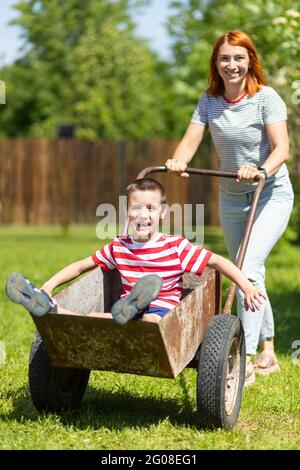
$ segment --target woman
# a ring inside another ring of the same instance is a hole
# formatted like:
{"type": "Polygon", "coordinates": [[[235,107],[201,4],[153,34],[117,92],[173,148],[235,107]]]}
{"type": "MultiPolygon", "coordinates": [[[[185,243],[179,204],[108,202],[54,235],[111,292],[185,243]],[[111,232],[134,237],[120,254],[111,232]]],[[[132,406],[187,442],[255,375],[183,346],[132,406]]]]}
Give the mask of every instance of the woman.
{"type": "MultiPolygon", "coordinates": [[[[222,178],[220,183],[219,202],[220,219],[226,243],[231,260],[235,261],[244,230],[255,188],[253,181],[258,174],[263,174],[266,179],[265,186],[261,194],[255,221],[243,267],[243,271],[256,287],[265,293],[265,264],[267,256],[286,228],[293,205],[293,192],[285,162],[288,160],[289,146],[286,120],[287,116],[286,106],[275,90],[267,86],[262,71],[255,48],[249,36],[242,32],[231,32],[223,35],[217,40],[211,58],[209,87],[200,100],[194,112],[191,122],[172,159],[167,160],[166,165],[169,172],[187,177],[185,170],[188,163],[193,157],[208,127],[218,154],[220,170],[237,172],[237,180],[222,178]]],[[[237,290],[238,314],[245,330],[247,361],[245,386],[251,385],[255,380],[255,372],[266,374],[280,370],[274,350],[274,324],[272,308],[268,298],[259,312],[249,312],[244,309],[242,292],[237,290]],[[263,350],[253,365],[250,357],[256,353],[259,342],[263,350]]]]}

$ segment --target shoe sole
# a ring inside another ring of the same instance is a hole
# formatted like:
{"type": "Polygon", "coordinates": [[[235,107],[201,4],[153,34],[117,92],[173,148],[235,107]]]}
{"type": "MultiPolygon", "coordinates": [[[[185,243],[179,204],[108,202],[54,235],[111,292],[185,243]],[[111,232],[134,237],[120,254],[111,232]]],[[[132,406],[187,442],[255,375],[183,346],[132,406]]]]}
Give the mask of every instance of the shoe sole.
{"type": "Polygon", "coordinates": [[[9,277],[7,281],[6,288],[6,293],[9,298],[15,303],[20,304],[27,310],[32,314],[36,316],[42,316],[46,314],[50,309],[50,304],[48,299],[46,295],[41,292],[36,291],[26,280],[23,276],[17,273],[12,273],[9,277]]]}
{"type": "Polygon", "coordinates": [[[132,290],[128,296],[117,301],[113,306],[111,312],[113,317],[116,322],[122,325],[126,323],[133,318],[144,309],[156,298],[160,291],[162,285],[162,281],[160,277],[156,275],[147,275],[139,280],[133,287],[132,290]]]}

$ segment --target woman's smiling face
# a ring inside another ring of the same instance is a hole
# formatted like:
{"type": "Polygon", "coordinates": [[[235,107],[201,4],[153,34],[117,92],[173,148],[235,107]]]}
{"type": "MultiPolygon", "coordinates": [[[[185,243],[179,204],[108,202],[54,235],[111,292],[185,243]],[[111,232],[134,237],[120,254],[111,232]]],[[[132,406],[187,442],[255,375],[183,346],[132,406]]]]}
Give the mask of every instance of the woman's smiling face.
{"type": "Polygon", "coordinates": [[[219,74],[224,82],[224,86],[229,85],[240,85],[246,78],[249,69],[250,61],[247,49],[243,47],[237,46],[232,46],[226,42],[219,48],[216,65],[219,74]]]}

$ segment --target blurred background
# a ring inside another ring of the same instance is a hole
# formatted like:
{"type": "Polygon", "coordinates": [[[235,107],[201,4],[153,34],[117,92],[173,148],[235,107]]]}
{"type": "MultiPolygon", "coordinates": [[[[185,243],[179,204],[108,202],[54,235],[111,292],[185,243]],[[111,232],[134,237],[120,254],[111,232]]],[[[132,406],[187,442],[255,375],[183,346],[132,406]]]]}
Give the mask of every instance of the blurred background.
{"type": "MultiPolygon", "coordinates": [[[[0,8],[1,25],[0,76],[6,87],[6,103],[0,106],[0,220],[2,224],[44,224],[94,222],[96,207],[103,202],[118,203],[118,196],[141,169],[153,164],[162,164],[172,154],[188,123],[199,98],[207,87],[209,59],[215,39],[225,31],[244,30],[254,38],[269,84],[281,95],[288,107],[291,154],[289,165],[297,197],[289,233],[293,241],[300,243],[300,214],[299,193],[300,171],[299,131],[300,115],[300,14],[292,0],[255,0],[246,3],[223,0],[21,0],[2,0],[0,8]]],[[[170,203],[204,203],[206,208],[206,223],[218,225],[217,206],[218,181],[194,177],[187,182],[161,174],[158,178],[166,185],[170,203]]],[[[216,168],[216,156],[208,135],[193,162],[194,166],[216,168]]]]}

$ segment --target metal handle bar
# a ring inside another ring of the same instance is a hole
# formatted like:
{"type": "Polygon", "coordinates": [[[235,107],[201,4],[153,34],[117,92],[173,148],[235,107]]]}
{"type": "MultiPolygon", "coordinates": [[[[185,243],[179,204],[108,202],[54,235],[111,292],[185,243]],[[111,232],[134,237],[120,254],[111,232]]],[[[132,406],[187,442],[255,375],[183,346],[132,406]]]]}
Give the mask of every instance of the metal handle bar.
{"type": "MultiPolygon", "coordinates": [[[[237,174],[233,172],[223,172],[215,170],[203,169],[197,168],[187,167],[185,171],[186,173],[193,174],[197,174],[215,176],[231,178],[236,178],[237,174]]],[[[152,167],[148,167],[143,170],[137,175],[137,179],[143,178],[147,176],[148,174],[156,172],[167,172],[167,167],[165,166],[150,166],[152,167]]]]}

